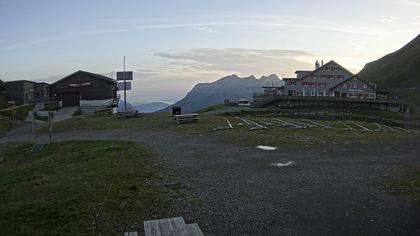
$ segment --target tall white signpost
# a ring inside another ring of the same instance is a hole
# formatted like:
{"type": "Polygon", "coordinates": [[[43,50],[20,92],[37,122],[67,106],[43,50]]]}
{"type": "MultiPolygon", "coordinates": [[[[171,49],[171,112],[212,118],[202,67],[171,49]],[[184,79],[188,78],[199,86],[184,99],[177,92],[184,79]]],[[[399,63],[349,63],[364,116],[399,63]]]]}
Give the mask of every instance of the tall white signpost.
{"type": "Polygon", "coordinates": [[[125,55],[124,58],[124,62],[123,71],[117,72],[117,81],[124,81],[121,83],[122,82],[118,82],[118,90],[124,89],[124,113],[128,112],[127,111],[127,103],[126,92],[127,90],[131,90],[131,82],[127,82],[127,80],[133,80],[133,72],[131,71],[125,71],[125,55]]]}

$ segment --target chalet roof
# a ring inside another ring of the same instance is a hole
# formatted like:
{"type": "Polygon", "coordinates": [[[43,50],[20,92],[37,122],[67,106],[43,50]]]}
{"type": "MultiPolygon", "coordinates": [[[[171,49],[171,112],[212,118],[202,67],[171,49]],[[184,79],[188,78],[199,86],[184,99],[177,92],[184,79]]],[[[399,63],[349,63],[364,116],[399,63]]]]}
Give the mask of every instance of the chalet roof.
{"type": "Polygon", "coordinates": [[[368,85],[370,88],[376,91],[377,89],[369,83],[359,77],[360,76],[355,75],[351,77],[345,80],[344,80],[341,82],[330,88],[330,90],[332,90],[345,83],[353,79],[357,79],[368,85]]]}
{"type": "Polygon", "coordinates": [[[298,80],[302,80],[307,78],[317,72],[332,64],[334,64],[341,68],[342,69],[346,72],[347,72],[352,75],[354,75],[353,73],[349,71],[345,68],[333,60],[330,61],[317,69],[309,73],[298,80]]]}
{"type": "Polygon", "coordinates": [[[12,81],[5,81],[6,85],[8,83],[13,83],[26,82],[36,84],[37,82],[26,80],[14,80],[12,81]]]}
{"type": "Polygon", "coordinates": [[[102,75],[90,72],[79,70],[53,83],[51,84],[53,85],[62,81],[76,74],[82,73],[98,79],[104,80],[104,81],[112,83],[116,83],[116,80],[113,79],[102,75]]]}

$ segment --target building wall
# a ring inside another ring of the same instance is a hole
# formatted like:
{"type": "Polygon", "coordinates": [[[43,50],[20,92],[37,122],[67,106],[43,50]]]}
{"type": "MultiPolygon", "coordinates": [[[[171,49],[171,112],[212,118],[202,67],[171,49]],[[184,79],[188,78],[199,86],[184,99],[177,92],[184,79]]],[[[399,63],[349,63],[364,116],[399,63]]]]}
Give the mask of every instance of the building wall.
{"type": "Polygon", "coordinates": [[[332,61],[317,69],[303,78],[299,74],[297,79],[290,79],[286,80],[285,89],[286,93],[293,96],[333,96],[335,95],[330,93],[329,89],[349,78],[354,75],[346,70],[336,63],[332,61]]]}
{"type": "Polygon", "coordinates": [[[28,103],[34,103],[35,101],[35,82],[27,81],[9,81],[11,82],[6,82],[6,96],[9,101],[15,101],[16,105],[20,105],[28,103]]]}
{"type": "Polygon", "coordinates": [[[376,91],[373,89],[366,83],[356,77],[354,77],[354,78],[341,84],[337,87],[333,89],[334,95],[336,97],[342,97],[358,99],[376,99],[376,91]]]}
{"type": "Polygon", "coordinates": [[[63,93],[67,93],[76,92],[80,93],[80,100],[99,100],[112,99],[116,97],[116,84],[81,72],[82,73],[76,73],[66,78],[51,85],[50,90],[51,88],[52,99],[57,101],[61,101],[63,93]]]}
{"type": "Polygon", "coordinates": [[[295,91],[294,96],[334,96],[329,91],[329,89],[354,75],[344,69],[336,63],[331,62],[326,64],[326,65],[307,77],[302,79],[297,79],[287,80],[285,86],[285,90],[288,94],[293,95],[288,91],[295,91]]]}
{"type": "Polygon", "coordinates": [[[35,101],[38,102],[46,102],[50,101],[50,89],[48,84],[44,83],[36,83],[35,86],[35,101]]]}

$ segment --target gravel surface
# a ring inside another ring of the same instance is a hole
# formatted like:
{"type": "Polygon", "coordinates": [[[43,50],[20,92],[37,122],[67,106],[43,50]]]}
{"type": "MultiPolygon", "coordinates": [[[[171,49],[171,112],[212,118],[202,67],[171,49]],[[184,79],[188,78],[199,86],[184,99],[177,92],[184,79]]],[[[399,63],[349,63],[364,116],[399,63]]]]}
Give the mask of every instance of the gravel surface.
{"type": "MultiPolygon", "coordinates": [[[[224,143],[205,137],[169,133],[129,132],[125,130],[91,131],[55,133],[55,140],[80,139],[128,139],[145,144],[153,149],[165,159],[180,178],[184,185],[191,188],[191,194],[198,199],[197,204],[185,208],[183,216],[187,222],[197,222],[207,235],[388,235],[420,235],[420,206],[407,199],[385,194],[382,187],[384,179],[405,165],[420,165],[420,139],[402,143],[396,142],[383,144],[379,143],[362,146],[331,146],[324,148],[310,148],[297,150],[280,148],[274,151],[265,151],[252,147],[224,143]],[[276,167],[272,163],[286,163],[290,161],[294,163],[290,166],[276,167]]],[[[0,140],[2,146],[8,145],[12,142],[21,142],[32,137],[24,132],[22,127],[19,133],[15,131],[0,140]]]]}

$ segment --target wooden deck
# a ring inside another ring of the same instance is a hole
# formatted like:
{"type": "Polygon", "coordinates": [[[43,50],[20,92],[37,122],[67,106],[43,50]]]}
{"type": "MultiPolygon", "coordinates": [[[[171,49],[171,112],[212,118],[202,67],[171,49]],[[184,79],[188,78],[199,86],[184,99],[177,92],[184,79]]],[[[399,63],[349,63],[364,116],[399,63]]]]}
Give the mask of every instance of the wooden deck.
{"type": "Polygon", "coordinates": [[[288,96],[284,95],[268,96],[261,95],[257,96],[254,96],[254,102],[251,107],[263,107],[268,105],[274,103],[281,101],[301,101],[324,102],[347,103],[371,104],[397,105],[400,105],[400,101],[393,99],[386,100],[382,99],[365,99],[349,98],[333,97],[311,96],[288,96]]]}

